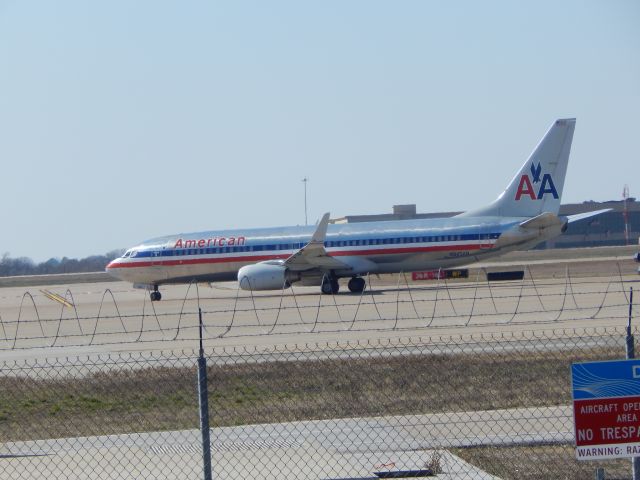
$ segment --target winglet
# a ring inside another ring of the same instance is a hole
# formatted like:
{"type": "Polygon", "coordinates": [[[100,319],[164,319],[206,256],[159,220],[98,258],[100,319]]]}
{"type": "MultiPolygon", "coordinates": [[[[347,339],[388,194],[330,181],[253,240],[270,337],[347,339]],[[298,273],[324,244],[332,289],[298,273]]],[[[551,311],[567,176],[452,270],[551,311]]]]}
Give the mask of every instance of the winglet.
{"type": "Polygon", "coordinates": [[[286,259],[284,263],[291,271],[301,271],[313,269],[319,269],[324,272],[333,269],[350,269],[350,266],[330,256],[325,249],[324,243],[327,233],[330,213],[326,212],[323,216],[316,228],[309,243],[286,259]]]}
{"type": "Polygon", "coordinates": [[[309,243],[319,243],[323,244],[325,240],[327,232],[330,215],[330,213],[328,212],[323,215],[323,216],[318,225],[309,243]]]}

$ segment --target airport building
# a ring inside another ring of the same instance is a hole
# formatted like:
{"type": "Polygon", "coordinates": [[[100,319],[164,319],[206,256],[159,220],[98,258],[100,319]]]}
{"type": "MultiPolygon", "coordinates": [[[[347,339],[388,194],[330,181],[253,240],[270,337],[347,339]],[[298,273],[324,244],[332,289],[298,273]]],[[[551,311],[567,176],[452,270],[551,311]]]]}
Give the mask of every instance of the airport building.
{"type": "MultiPolygon", "coordinates": [[[[606,246],[637,245],[639,240],[640,232],[640,203],[634,198],[629,198],[626,202],[626,207],[624,201],[608,201],[604,202],[586,201],[582,203],[561,205],[559,214],[566,216],[603,209],[611,209],[611,211],[583,220],[571,223],[564,234],[540,245],[536,248],[565,248],[606,246]]],[[[372,215],[357,215],[347,216],[332,220],[333,223],[346,223],[380,221],[418,219],[450,217],[462,212],[417,213],[416,204],[408,205],[394,205],[392,213],[372,215]]]]}

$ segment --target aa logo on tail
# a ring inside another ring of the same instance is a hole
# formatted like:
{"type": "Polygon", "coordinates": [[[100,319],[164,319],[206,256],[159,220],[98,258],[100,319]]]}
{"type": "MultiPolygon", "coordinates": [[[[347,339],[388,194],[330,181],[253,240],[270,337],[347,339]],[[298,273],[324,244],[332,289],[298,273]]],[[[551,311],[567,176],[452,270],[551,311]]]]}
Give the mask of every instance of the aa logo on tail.
{"type": "Polygon", "coordinates": [[[549,193],[553,195],[554,199],[558,199],[559,197],[551,176],[550,174],[546,173],[540,178],[542,171],[539,161],[537,165],[532,164],[530,169],[531,175],[523,174],[520,179],[515,198],[517,202],[524,196],[528,197],[532,200],[539,200],[543,199],[544,195],[549,193]],[[537,189],[533,186],[539,184],[541,185],[537,189]]]}

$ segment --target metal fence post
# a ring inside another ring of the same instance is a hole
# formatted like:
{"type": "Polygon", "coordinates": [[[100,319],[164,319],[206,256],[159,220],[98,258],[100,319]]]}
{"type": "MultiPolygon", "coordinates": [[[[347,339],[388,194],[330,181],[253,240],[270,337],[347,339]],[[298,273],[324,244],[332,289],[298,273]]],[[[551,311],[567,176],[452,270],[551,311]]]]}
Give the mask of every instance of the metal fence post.
{"type": "MultiPolygon", "coordinates": [[[[632,317],[633,295],[633,289],[634,288],[630,287],[629,308],[626,341],[626,349],[627,359],[631,359],[635,358],[634,337],[632,333],[631,326],[632,317]]],[[[633,480],[640,480],[640,457],[632,457],[632,466],[633,480]]]]}
{"type": "Polygon", "coordinates": [[[202,439],[203,465],[203,476],[204,480],[212,480],[211,452],[210,445],[210,434],[208,404],[208,398],[206,360],[204,353],[202,335],[203,324],[202,321],[202,312],[199,307],[199,346],[198,369],[198,390],[199,396],[200,424],[202,439]]]}
{"type": "Polygon", "coordinates": [[[629,307],[628,322],[626,331],[627,335],[626,336],[626,349],[627,359],[631,359],[635,358],[634,345],[634,337],[631,330],[632,309],[633,301],[633,289],[631,286],[630,290],[629,307]]]}

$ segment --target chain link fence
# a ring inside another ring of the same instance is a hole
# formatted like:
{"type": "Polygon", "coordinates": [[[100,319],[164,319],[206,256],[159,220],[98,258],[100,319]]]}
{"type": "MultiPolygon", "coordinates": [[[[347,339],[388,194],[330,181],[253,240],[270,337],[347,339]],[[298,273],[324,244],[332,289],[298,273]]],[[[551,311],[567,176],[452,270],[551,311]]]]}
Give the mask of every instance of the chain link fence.
{"type": "MultiPolygon", "coordinates": [[[[594,328],[578,330],[550,330],[491,335],[411,338],[390,342],[364,342],[283,347],[207,350],[208,393],[213,479],[278,479],[287,478],[354,479],[378,478],[375,473],[430,469],[437,478],[484,479],[574,479],[593,478],[596,467],[605,467],[609,478],[630,478],[629,460],[586,462],[575,460],[569,364],[576,361],[618,359],[625,357],[625,332],[623,328],[594,328]]],[[[0,478],[53,478],[147,479],[204,478],[197,389],[197,351],[96,355],[81,358],[33,359],[0,363],[0,478]]]]}
{"type": "Polygon", "coordinates": [[[601,325],[621,324],[627,319],[628,283],[636,280],[635,264],[628,262],[604,266],[599,262],[584,262],[592,268],[575,272],[567,266],[562,270],[543,273],[552,266],[524,267],[522,280],[492,283],[488,279],[486,270],[477,270],[473,278],[456,280],[439,279],[430,283],[409,282],[410,277],[403,273],[379,279],[370,275],[367,289],[360,293],[334,296],[309,295],[309,287],[294,287],[281,292],[246,292],[236,288],[201,288],[196,282],[166,289],[162,303],[150,302],[146,291],[96,286],[83,289],[41,289],[24,292],[19,288],[3,290],[7,303],[0,312],[0,351],[57,347],[168,343],[178,341],[191,346],[198,337],[198,309],[203,311],[206,339],[243,342],[251,338],[305,336],[306,340],[315,341],[312,336],[333,334],[360,338],[368,332],[402,332],[406,335],[429,335],[454,328],[480,327],[485,328],[556,328],[578,321],[601,325]]]}

